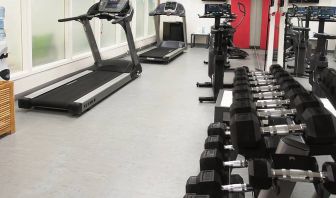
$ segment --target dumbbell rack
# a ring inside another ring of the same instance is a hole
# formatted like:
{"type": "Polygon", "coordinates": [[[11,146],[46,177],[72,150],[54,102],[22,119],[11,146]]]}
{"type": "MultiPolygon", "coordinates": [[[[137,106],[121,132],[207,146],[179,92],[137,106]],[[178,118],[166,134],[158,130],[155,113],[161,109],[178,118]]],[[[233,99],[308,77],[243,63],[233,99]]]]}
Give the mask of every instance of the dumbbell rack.
{"type": "MultiPolygon", "coordinates": [[[[292,106],[298,95],[305,94],[306,91],[301,87],[290,86],[287,82],[289,81],[294,82],[294,79],[279,66],[272,66],[271,71],[272,75],[267,74],[268,76],[265,84],[262,79],[262,77],[266,73],[251,73],[250,77],[244,79],[248,82],[253,82],[252,84],[257,85],[261,84],[266,85],[262,88],[271,91],[278,90],[278,92],[268,92],[273,94],[272,99],[283,100],[289,99],[290,103],[270,108],[273,110],[275,109],[279,116],[284,115],[282,117],[284,122],[288,122],[287,115],[285,112],[292,114],[298,113],[287,107],[292,106]],[[282,94],[277,94],[281,92],[281,88],[285,88],[282,94]],[[274,83],[272,85],[267,83],[274,83]]],[[[275,154],[278,155],[303,157],[307,156],[308,160],[313,157],[308,157],[315,154],[318,155],[326,154],[327,147],[335,149],[335,145],[329,145],[323,148],[323,146],[307,145],[305,139],[297,135],[286,135],[280,140],[276,140],[275,154]]],[[[220,142],[224,143],[219,147],[230,150],[230,146],[225,146],[225,144],[233,143],[227,140],[217,141],[224,136],[232,136],[227,130],[233,129],[232,125],[229,129],[221,119],[220,123],[216,123],[209,126],[208,135],[219,134],[224,134],[220,137],[209,136],[207,139],[205,149],[213,142],[220,142]]],[[[283,198],[290,197],[295,186],[295,182],[279,181],[277,186],[281,189],[280,194],[276,189],[262,190],[258,193],[258,197],[285,197],[283,198]]],[[[243,78],[236,75],[234,86],[232,93],[234,101],[244,98],[255,102],[257,98],[265,95],[260,90],[251,87],[251,90],[259,90],[259,94],[257,94],[241,89],[241,79],[243,78]],[[242,92],[247,92],[250,94],[239,95],[240,90],[242,92]]],[[[241,184],[237,184],[235,185],[223,186],[221,190],[225,189],[228,193],[233,192],[242,192],[237,196],[241,197],[242,193],[251,191],[250,186],[241,184]]],[[[223,155],[225,159],[222,161],[231,160],[236,160],[237,155],[238,150],[233,150],[225,155],[223,155]]],[[[331,194],[325,190],[321,185],[316,185],[315,187],[319,195],[327,197],[331,194]]],[[[263,112],[264,108],[257,108],[254,113],[261,112],[261,117],[272,118],[267,116],[269,109],[263,112]]],[[[216,154],[210,150],[202,154],[202,156],[212,156],[216,154]]],[[[302,103],[296,104],[298,111],[306,104],[303,101],[302,103]]],[[[292,126],[302,126],[297,130],[304,130],[305,124],[292,126]]],[[[291,119],[294,125],[296,121],[294,116],[289,118],[291,119]]],[[[274,128],[265,128],[269,130],[278,130],[274,128]]],[[[278,163],[281,164],[281,160],[274,160],[278,163]]],[[[267,156],[275,158],[274,154],[267,156]]],[[[198,177],[202,176],[203,172],[201,172],[198,177]]],[[[315,105],[311,101],[309,105],[315,105]]],[[[228,112],[231,116],[232,120],[232,112],[228,112]]],[[[270,123],[264,123],[266,127],[270,123]]],[[[185,196],[188,197],[198,197],[196,196],[185,196]]],[[[290,129],[290,124],[286,129],[290,129]]],[[[205,168],[201,166],[201,171],[205,168]]],[[[214,147],[219,146],[213,144],[214,147]]],[[[303,172],[304,173],[311,174],[308,172],[303,172]]],[[[293,85],[298,85],[294,83],[293,85]]],[[[301,181],[300,179],[296,181],[301,181]]]]}

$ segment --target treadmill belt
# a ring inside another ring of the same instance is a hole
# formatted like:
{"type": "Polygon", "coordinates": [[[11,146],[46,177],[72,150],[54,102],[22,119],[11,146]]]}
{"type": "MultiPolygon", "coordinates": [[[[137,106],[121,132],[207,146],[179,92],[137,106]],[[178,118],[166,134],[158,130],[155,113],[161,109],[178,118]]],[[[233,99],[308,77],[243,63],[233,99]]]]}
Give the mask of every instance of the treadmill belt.
{"type": "Polygon", "coordinates": [[[140,55],[140,57],[144,57],[157,58],[162,58],[166,55],[176,50],[178,48],[164,48],[160,47],[162,48],[155,48],[140,55]]]}
{"type": "Polygon", "coordinates": [[[101,71],[94,71],[90,73],[75,80],[57,88],[46,93],[31,100],[33,103],[39,106],[47,106],[57,108],[67,108],[68,105],[99,87],[119,76],[121,73],[101,71]]]}

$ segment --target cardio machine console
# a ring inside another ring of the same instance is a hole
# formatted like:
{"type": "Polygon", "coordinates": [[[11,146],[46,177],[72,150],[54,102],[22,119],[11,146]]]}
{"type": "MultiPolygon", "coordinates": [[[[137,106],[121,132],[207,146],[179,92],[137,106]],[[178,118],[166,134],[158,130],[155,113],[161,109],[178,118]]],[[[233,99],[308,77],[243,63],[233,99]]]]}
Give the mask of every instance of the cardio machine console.
{"type": "Polygon", "coordinates": [[[99,12],[110,13],[119,13],[121,12],[129,6],[129,0],[100,0],[99,5],[99,12]]]}
{"type": "Polygon", "coordinates": [[[308,13],[308,7],[298,7],[294,8],[290,8],[288,9],[288,13],[290,17],[305,17],[308,13]]]}
{"type": "Polygon", "coordinates": [[[168,13],[172,13],[176,12],[177,8],[177,2],[167,2],[165,3],[164,12],[168,13]]]}
{"type": "Polygon", "coordinates": [[[231,5],[229,4],[223,3],[225,4],[205,4],[205,16],[231,16],[231,5]]]}
{"type": "Polygon", "coordinates": [[[312,6],[310,7],[311,17],[312,19],[327,20],[336,20],[336,7],[320,6],[312,6]]]}

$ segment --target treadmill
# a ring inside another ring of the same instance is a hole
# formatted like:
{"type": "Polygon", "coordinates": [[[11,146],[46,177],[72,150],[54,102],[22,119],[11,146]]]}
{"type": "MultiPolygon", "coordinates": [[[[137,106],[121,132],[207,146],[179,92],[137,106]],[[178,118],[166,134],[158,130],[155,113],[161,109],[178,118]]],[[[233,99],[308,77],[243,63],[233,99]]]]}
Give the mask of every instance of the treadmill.
{"type": "Polygon", "coordinates": [[[139,77],[142,72],[142,68],[136,52],[134,40],[130,24],[134,14],[134,10],[131,6],[128,0],[100,0],[99,2],[90,7],[86,14],[70,18],[60,19],[59,22],[76,21],[82,24],[87,37],[94,60],[94,65],[79,73],[56,83],[29,94],[23,97],[18,100],[19,108],[29,109],[34,108],[53,109],[67,111],[75,115],[81,115],[101,101],[131,81],[139,77]],[[109,21],[113,24],[119,24],[125,31],[132,61],[113,59],[102,60],[90,22],[94,18],[104,19],[109,21]]]}
{"type": "Polygon", "coordinates": [[[149,14],[150,16],[154,16],[155,25],[156,33],[157,46],[144,52],[144,53],[140,54],[140,61],[145,62],[154,62],[169,63],[173,59],[182,54],[187,48],[187,42],[186,19],[186,12],[183,5],[179,3],[175,2],[168,1],[168,2],[160,4],[154,11],[149,14]],[[183,24],[183,29],[184,41],[162,40],[161,42],[160,33],[160,25],[161,27],[160,17],[161,15],[170,16],[177,16],[182,18],[183,24]]]}

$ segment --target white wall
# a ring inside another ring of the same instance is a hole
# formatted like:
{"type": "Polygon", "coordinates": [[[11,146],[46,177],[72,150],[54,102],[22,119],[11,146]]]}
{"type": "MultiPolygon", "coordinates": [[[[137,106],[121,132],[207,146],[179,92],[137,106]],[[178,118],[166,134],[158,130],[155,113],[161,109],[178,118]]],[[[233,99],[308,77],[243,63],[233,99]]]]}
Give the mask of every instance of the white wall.
{"type": "MultiPolygon", "coordinates": [[[[320,3],[316,4],[298,4],[298,6],[336,6],[336,0],[320,0],[320,3]]],[[[331,22],[333,23],[325,23],[325,33],[332,34],[336,34],[336,27],[335,29],[336,22],[331,22]]],[[[318,32],[318,22],[310,22],[311,33],[316,32],[318,32]]],[[[329,42],[328,50],[333,50],[335,49],[336,41],[334,40],[330,41],[329,42]]],[[[294,25],[296,24],[298,23],[294,23],[294,25]]],[[[294,19],[293,22],[295,22],[294,19]]]]}

